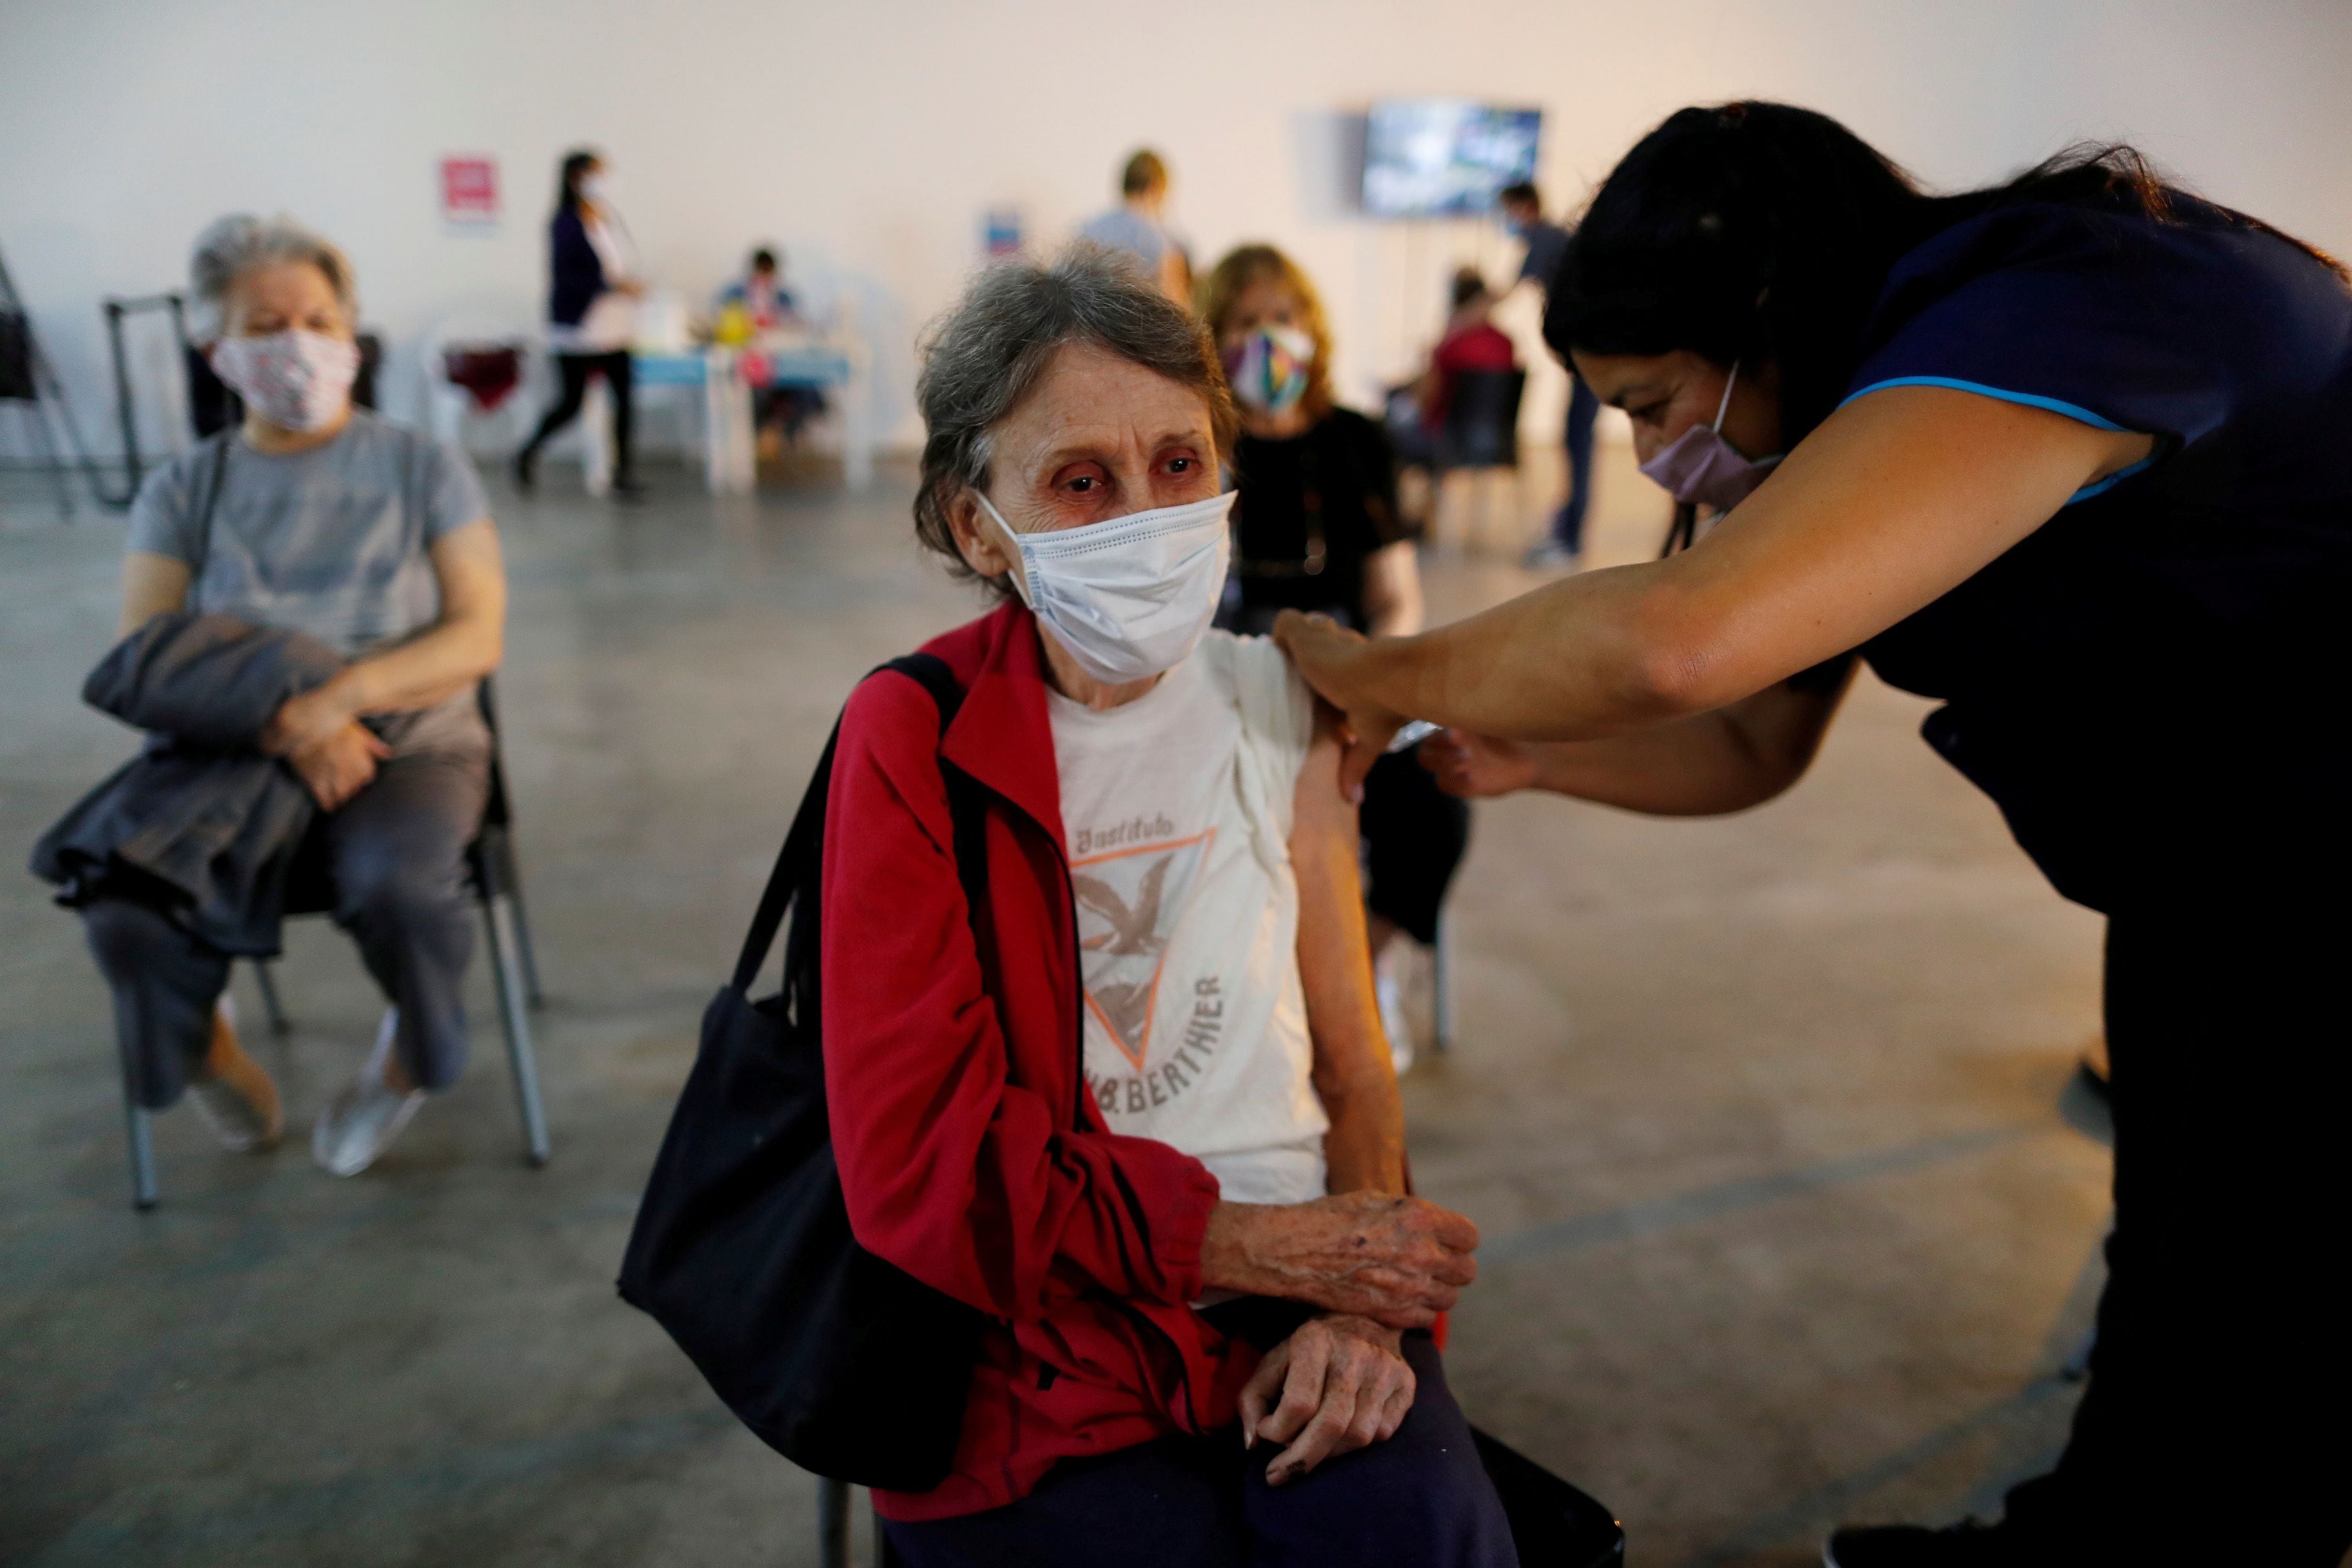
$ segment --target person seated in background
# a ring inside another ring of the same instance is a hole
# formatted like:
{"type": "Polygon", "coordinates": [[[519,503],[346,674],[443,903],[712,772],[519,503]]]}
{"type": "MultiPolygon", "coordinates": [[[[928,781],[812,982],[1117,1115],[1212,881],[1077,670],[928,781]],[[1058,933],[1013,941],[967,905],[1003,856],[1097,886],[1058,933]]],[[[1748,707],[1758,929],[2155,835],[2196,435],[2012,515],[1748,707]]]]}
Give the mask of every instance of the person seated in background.
{"type": "Polygon", "coordinates": [[[744,276],[726,285],[717,295],[716,307],[723,318],[729,310],[740,310],[744,318],[747,336],[752,339],[799,321],[795,299],[784,283],[781,254],[772,247],[762,246],[751,252],[744,276]]]}
{"type": "Polygon", "coordinates": [[[767,384],[767,359],[759,352],[773,334],[802,325],[796,300],[785,284],[782,254],[772,247],[761,246],[751,253],[745,276],[721,288],[716,299],[719,342],[749,345],[754,390],[754,422],[763,458],[775,456],[783,442],[796,438],[810,418],[825,409],[822,390],[813,386],[767,384]]]}
{"type": "MultiPolygon", "coordinates": [[[[1240,410],[1242,433],[1234,447],[1234,579],[1220,625],[1263,636],[1284,608],[1321,614],[1372,636],[1408,636],[1421,631],[1424,616],[1414,527],[1399,514],[1395,456],[1380,423],[1337,404],[1329,382],[1331,345],[1325,310],[1312,282],[1297,264],[1270,244],[1235,248],[1210,270],[1199,310],[1215,338],[1240,410]]],[[[1411,1065],[1413,1041],[1403,1004],[1409,946],[1393,940],[1402,932],[1431,950],[1444,894],[1467,847],[1469,807],[1441,790],[1414,755],[1383,757],[1367,778],[1360,814],[1369,876],[1369,933],[1381,1016],[1399,1072],[1411,1065]]]]}
{"type": "MultiPolygon", "coordinates": [[[[475,471],[457,450],[353,406],[355,279],[340,249],[289,220],[230,216],[204,232],[191,262],[194,315],[212,365],[246,403],[245,422],[152,472],[136,499],[128,529],[119,630],[128,638],[175,615],[226,618],[212,633],[264,627],[322,643],[323,679],[284,700],[257,731],[226,750],[266,754],[297,776],[316,807],[297,816],[292,879],[323,871],[337,921],[352,935],[388,1005],[362,1067],[318,1118],[313,1155],[335,1174],[352,1175],[376,1160],[428,1094],[456,1081],[467,1056],[462,984],[474,937],[461,861],[486,805],[491,744],[476,689],[501,660],[506,588],[497,533],[475,471]]],[[[137,763],[112,781],[106,810],[76,809],[83,829],[117,832],[120,842],[84,844],[87,878],[72,892],[111,994],[121,1050],[139,1104],[162,1110],[193,1086],[197,1109],[231,1149],[264,1148],[278,1139],[283,1116],[278,1088],[238,1042],[225,995],[240,931],[274,928],[278,910],[163,897],[164,883],[141,872],[136,803],[117,788],[137,763]]],[[[205,875],[247,878],[253,900],[285,885],[272,877],[243,824],[199,823],[226,846],[203,857],[205,875]]]]}
{"type": "Polygon", "coordinates": [[[1435,471],[1449,465],[1444,433],[1454,386],[1462,374],[1484,371],[1507,371],[1517,368],[1516,346],[1491,321],[1496,298],[1476,268],[1460,268],[1450,283],[1450,310],[1446,323],[1423,371],[1411,384],[1390,391],[1387,426],[1400,460],[1406,468],[1435,471]]]}
{"type": "Polygon", "coordinates": [[[1209,629],[1225,578],[1233,407],[1206,330],[1130,268],[1083,245],[1052,266],[1008,262],[983,274],[930,336],[918,394],[928,428],[915,511],[919,539],[998,601],[991,613],[929,643],[966,693],[943,735],[931,695],[907,675],[878,673],[851,696],[839,729],[824,847],[823,1044],[834,1151],[853,1232],[863,1247],[988,1316],[952,1471],[929,1492],[875,1492],[890,1547],[913,1568],[1007,1564],[1211,1568],[1265,1562],[1503,1568],[1517,1562],[1507,1526],[1426,1328],[1471,1277],[1475,1226],[1404,1192],[1402,1107],[1373,1000],[1357,873],[1357,822],[1338,785],[1338,734],[1272,644],[1209,629]],[[945,765],[984,786],[979,892],[965,894],[945,765]]]}
{"type": "Polygon", "coordinates": [[[1506,372],[1517,367],[1516,345],[1491,320],[1496,299],[1477,269],[1465,267],[1456,271],[1451,285],[1451,314],[1416,389],[1423,428],[1433,434],[1443,431],[1457,380],[1465,373],[1506,372]]]}
{"type": "Polygon", "coordinates": [[[1123,167],[1120,183],[1121,204],[1082,225],[1078,237],[1125,258],[1171,300],[1189,306],[1192,290],[1189,258],[1165,227],[1164,216],[1171,179],[1165,163],[1157,153],[1145,148],[1133,153],[1123,167]]]}

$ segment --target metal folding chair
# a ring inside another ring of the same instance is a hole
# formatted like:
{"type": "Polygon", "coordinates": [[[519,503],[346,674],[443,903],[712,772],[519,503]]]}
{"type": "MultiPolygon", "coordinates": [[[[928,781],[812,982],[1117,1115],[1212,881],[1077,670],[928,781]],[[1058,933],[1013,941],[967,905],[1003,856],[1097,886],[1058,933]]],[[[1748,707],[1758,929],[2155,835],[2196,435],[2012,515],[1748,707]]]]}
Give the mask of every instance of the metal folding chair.
{"type": "MultiPolygon", "coordinates": [[[[1523,1568],[1622,1568],[1625,1553],[1625,1531],[1611,1510],[1581,1490],[1482,1431],[1472,1428],[1480,1460],[1496,1488],[1523,1568]]],[[[819,1500],[819,1568],[851,1568],[848,1483],[821,1478],[819,1500]]],[[[875,1531],[877,1568],[899,1568],[877,1519],[875,1531]]]]}
{"type": "MultiPolygon", "coordinates": [[[[483,911],[500,1018],[523,1131],[527,1160],[534,1166],[544,1165],[551,1152],[528,1014],[543,1004],[513,847],[511,809],[504,775],[502,748],[491,679],[482,679],[478,698],[491,737],[489,784],[481,826],[464,853],[468,885],[483,911]]],[[[125,1059],[125,1102],[134,1207],[152,1208],[160,1199],[151,1133],[152,1112],[138,1104],[125,1059]]],[[[270,960],[255,959],[252,963],[272,1032],[283,1036],[291,1028],[272,975],[270,960]]]]}

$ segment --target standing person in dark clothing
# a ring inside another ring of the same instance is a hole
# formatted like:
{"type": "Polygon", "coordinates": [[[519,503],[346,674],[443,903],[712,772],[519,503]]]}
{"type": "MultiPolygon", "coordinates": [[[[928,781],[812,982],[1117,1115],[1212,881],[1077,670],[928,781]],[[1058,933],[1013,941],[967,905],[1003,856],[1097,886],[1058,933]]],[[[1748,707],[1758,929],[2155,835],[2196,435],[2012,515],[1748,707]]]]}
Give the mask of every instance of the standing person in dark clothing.
{"type": "Polygon", "coordinates": [[[2352,1353],[2338,1270],[2352,1188],[2341,1126],[2352,1087],[2338,967],[2352,930],[2340,893],[2352,871],[2352,735],[2340,721],[2343,602],[2352,591],[2352,281],[2336,263],[2257,220],[2163,184],[2128,148],[2075,149],[1989,189],[1932,196],[1842,124],[1790,105],[1751,102],[1682,110],[1633,148],[1593,200],[1553,288],[1545,334],[1608,403],[1629,413],[1644,470],[1684,502],[1724,514],[1696,543],[1662,560],[1566,579],[1427,635],[1375,644],[1297,616],[1276,627],[1312,685],[1349,712],[1362,765],[1407,715],[1456,727],[1425,749],[1453,787],[1479,795],[1530,786],[1668,816],[1736,812],[1789,788],[1814,756],[1859,658],[1892,685],[1937,700],[1926,740],[1993,801],[2059,893],[2106,915],[2105,1014],[2116,1129],[2115,1215],[2088,1384],[2055,1469],[2011,1489],[1999,1524],[1841,1530],[1825,1548],[1830,1568],[1990,1568],[2164,1563],[2336,1568],[2352,1541],[2352,1353]]]}
{"type": "MultiPolygon", "coordinates": [[[[1328,378],[1329,336],[1319,298],[1303,270],[1272,246],[1250,244],[1224,257],[1203,283],[1202,314],[1215,335],[1243,415],[1243,432],[1235,445],[1234,575],[1221,625],[1262,635],[1284,608],[1323,613],[1373,636],[1407,636],[1421,629],[1423,607],[1412,530],[1398,512],[1394,452],[1379,423],[1334,403],[1328,378]]],[[[1411,1061],[1412,1037],[1402,1016],[1400,931],[1425,948],[1434,944],[1440,907],[1467,845],[1467,805],[1443,793],[1415,758],[1402,754],[1383,759],[1367,781],[1360,818],[1370,862],[1369,927],[1384,1018],[1400,1067],[1411,1061]]]]}
{"type": "Polygon", "coordinates": [[[579,416],[590,376],[603,375],[614,398],[614,495],[626,500],[639,498],[633,463],[633,371],[630,350],[635,321],[630,301],[642,293],[633,245],[623,224],[604,198],[602,158],[583,149],[568,154],[562,163],[556,209],[550,224],[551,271],[548,337],[561,379],[559,397],[514,461],[517,482],[526,491],[534,486],[536,457],[546,441],[579,416]]]}
{"type": "MultiPolygon", "coordinates": [[[[1594,427],[1600,405],[1587,384],[1570,369],[1570,392],[1565,437],[1570,488],[1565,501],[1554,515],[1549,535],[1528,550],[1526,563],[1530,569],[1563,565],[1573,569],[1581,563],[1584,522],[1591,500],[1594,427]]],[[[1533,184],[1520,183],[1506,188],[1498,195],[1506,229],[1527,247],[1518,281],[1532,284],[1548,294],[1568,249],[1572,230],[1544,219],[1539,194],[1533,184]]]]}

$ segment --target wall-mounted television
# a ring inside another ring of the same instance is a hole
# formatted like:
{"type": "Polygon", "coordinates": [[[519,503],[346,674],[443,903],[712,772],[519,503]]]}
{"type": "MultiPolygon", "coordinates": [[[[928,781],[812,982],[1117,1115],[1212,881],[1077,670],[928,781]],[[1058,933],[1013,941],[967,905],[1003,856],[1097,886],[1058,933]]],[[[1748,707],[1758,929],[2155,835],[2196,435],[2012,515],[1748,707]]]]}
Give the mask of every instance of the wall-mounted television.
{"type": "Polygon", "coordinates": [[[1408,217],[1477,216],[1493,211],[1501,189],[1535,177],[1541,110],[1485,104],[1463,99],[1385,100],[1373,105],[1368,117],[1362,198],[1365,211],[1380,216],[1408,217]]]}

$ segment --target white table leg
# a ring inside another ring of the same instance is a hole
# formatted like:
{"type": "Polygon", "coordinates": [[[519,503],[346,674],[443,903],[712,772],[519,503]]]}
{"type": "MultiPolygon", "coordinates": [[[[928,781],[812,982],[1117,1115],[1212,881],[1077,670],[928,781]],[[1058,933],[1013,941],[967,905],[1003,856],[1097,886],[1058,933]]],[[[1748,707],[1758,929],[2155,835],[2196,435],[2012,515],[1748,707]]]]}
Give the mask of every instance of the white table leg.
{"type": "Polygon", "coordinates": [[[601,497],[610,493],[613,479],[612,395],[603,375],[593,375],[585,389],[580,419],[584,489],[591,497],[601,497]]]}

